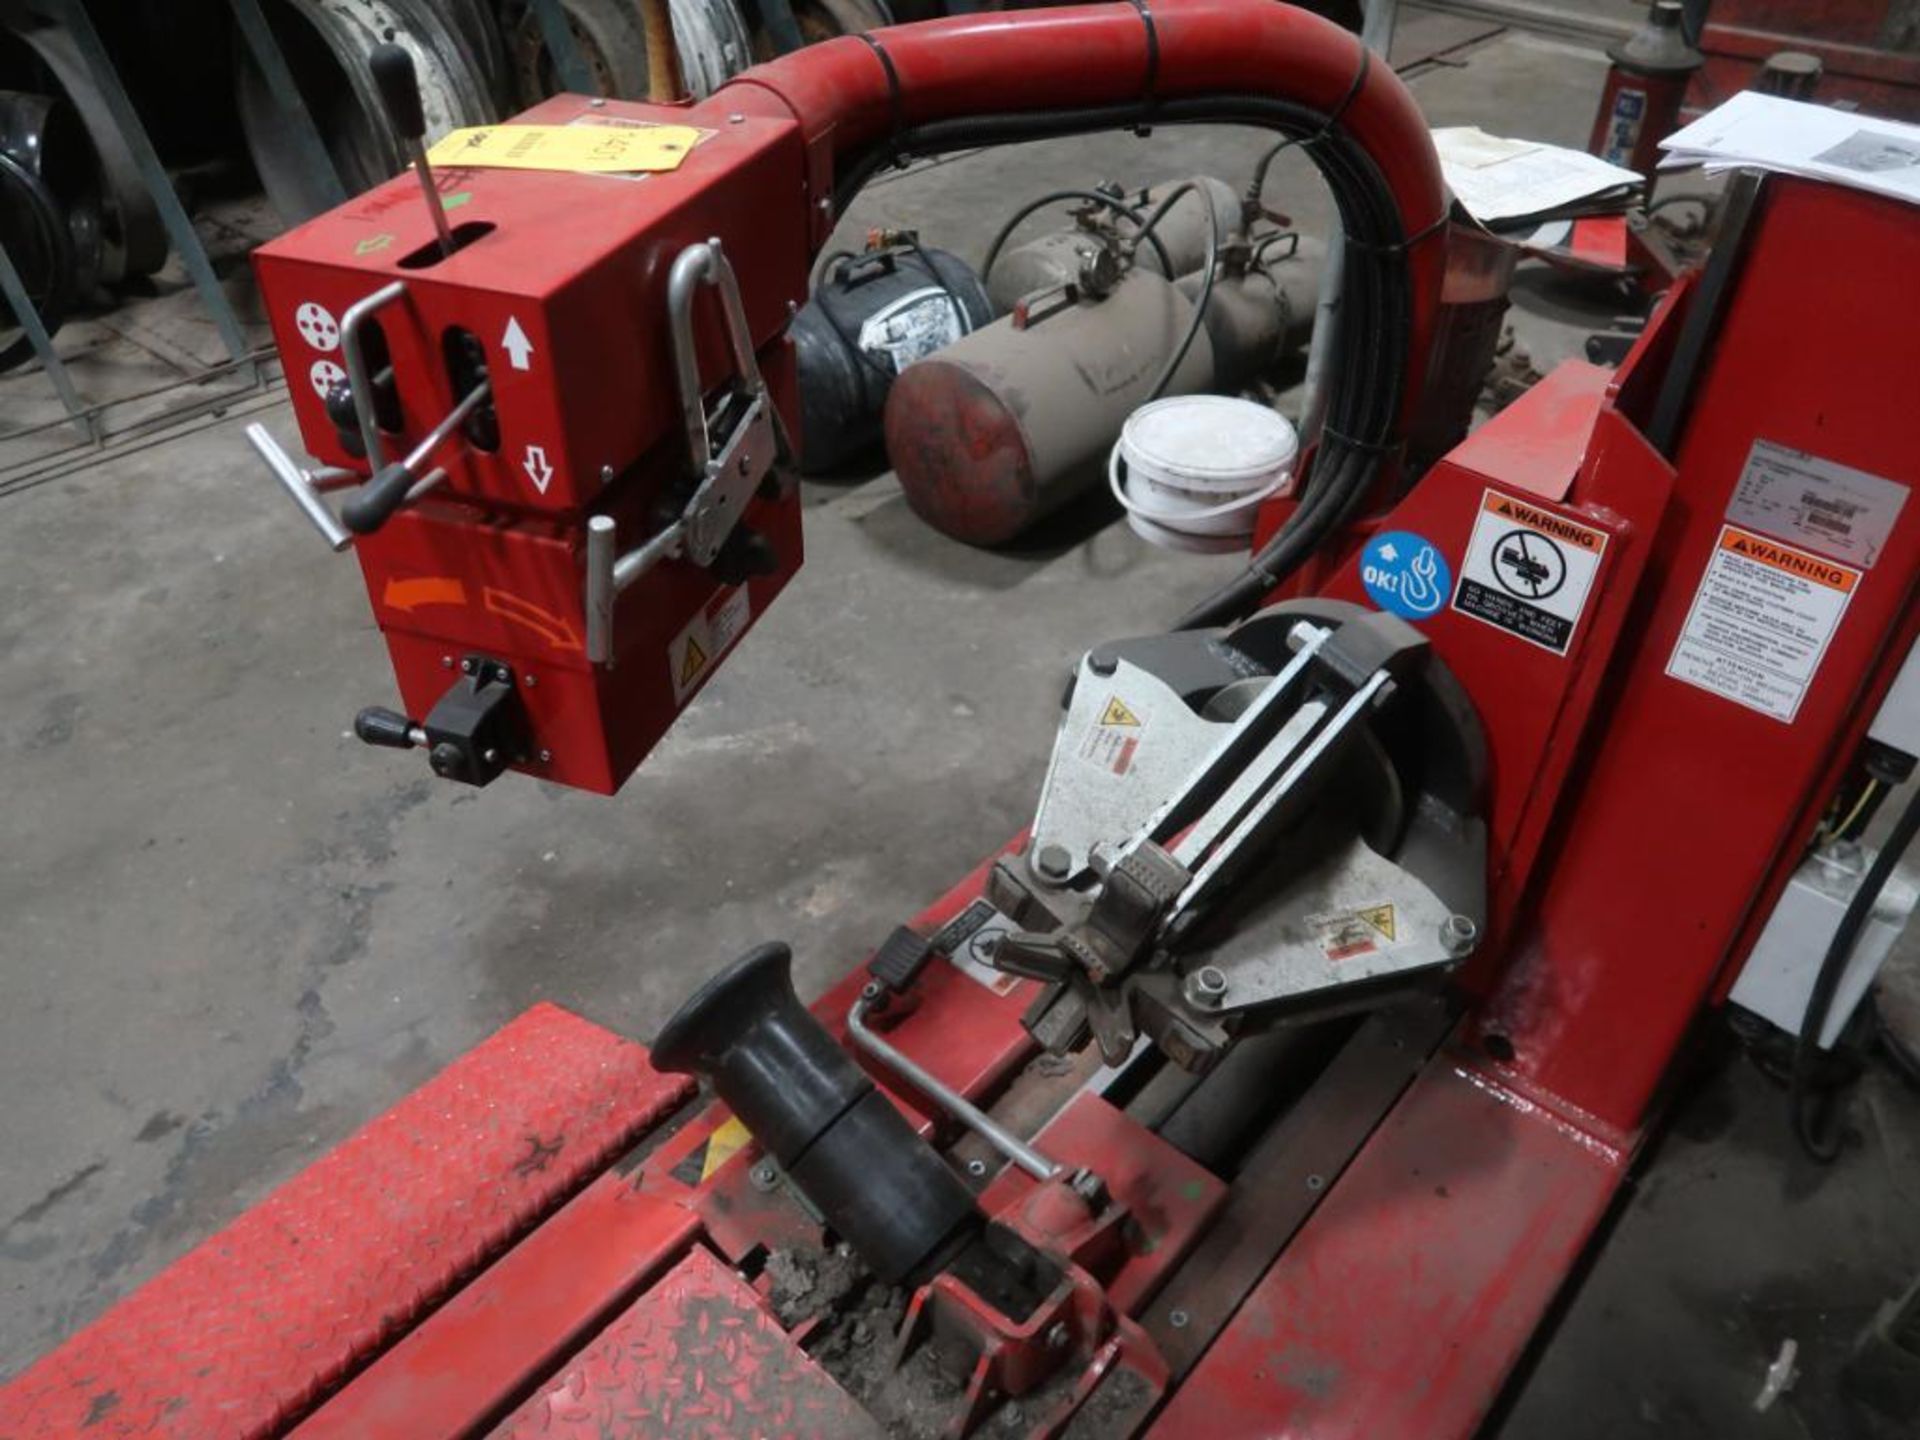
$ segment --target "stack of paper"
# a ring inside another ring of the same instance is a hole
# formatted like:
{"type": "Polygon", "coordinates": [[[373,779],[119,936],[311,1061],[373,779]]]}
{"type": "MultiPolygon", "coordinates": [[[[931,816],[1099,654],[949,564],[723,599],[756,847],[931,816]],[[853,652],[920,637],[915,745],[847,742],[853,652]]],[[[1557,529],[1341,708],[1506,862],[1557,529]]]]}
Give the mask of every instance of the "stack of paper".
{"type": "Polygon", "coordinates": [[[1751,167],[1823,179],[1920,204],[1920,126],[1835,110],[1823,106],[1744,91],[1660,143],[1667,153],[1661,162],[1661,170],[1703,164],[1710,170],[1751,167]]]}
{"type": "Polygon", "coordinates": [[[1583,152],[1542,143],[1494,137],[1475,127],[1454,127],[1432,131],[1445,179],[1460,204],[1478,221],[1491,228],[1526,228],[1550,219],[1624,211],[1636,196],[1644,177],[1583,152]]]}

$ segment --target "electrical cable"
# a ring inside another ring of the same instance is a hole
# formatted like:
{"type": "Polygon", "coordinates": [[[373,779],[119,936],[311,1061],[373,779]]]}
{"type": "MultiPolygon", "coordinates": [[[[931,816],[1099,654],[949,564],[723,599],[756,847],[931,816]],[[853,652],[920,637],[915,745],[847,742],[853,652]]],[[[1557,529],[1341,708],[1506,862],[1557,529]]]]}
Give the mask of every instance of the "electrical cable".
{"type": "Polygon", "coordinates": [[[1829,1122],[1831,1109],[1831,1098],[1813,1092],[1813,1072],[1821,1050],[1819,1038],[1824,1029],[1841,979],[1860,935],[1886,882],[1920,828],[1920,792],[1917,788],[1852,896],[1822,960],[1811,989],[1795,1047],[1789,1089],[1790,1117],[1795,1135],[1808,1155],[1821,1164],[1831,1163],[1841,1152],[1841,1138],[1822,1129],[1829,1122]]]}
{"type": "MultiPolygon", "coordinates": [[[[1187,193],[1198,194],[1205,209],[1208,231],[1206,260],[1200,292],[1195,300],[1193,314],[1181,341],[1158,375],[1144,403],[1150,403],[1162,397],[1185,359],[1202,327],[1217,275],[1219,254],[1221,246],[1220,223],[1212,193],[1189,180],[1180,184],[1162,198],[1141,229],[1141,238],[1152,238],[1154,229],[1187,193]]],[[[1169,268],[1166,272],[1169,283],[1174,279],[1169,268]]]]}
{"type": "MultiPolygon", "coordinates": [[[[1002,226],[989,244],[980,274],[982,283],[987,283],[1000,253],[1018,225],[1035,212],[1049,205],[1069,200],[1077,200],[1093,203],[1113,211],[1129,221],[1138,229],[1144,224],[1140,212],[1120,199],[1097,190],[1069,188],[1051,192],[1023,205],[1002,226]]],[[[1151,241],[1165,276],[1172,278],[1172,263],[1162,243],[1155,236],[1151,241]]]]}
{"type": "MultiPolygon", "coordinates": [[[[1150,108],[1153,124],[1216,123],[1262,126],[1303,142],[1330,187],[1346,235],[1352,237],[1340,310],[1338,357],[1329,394],[1327,426],[1299,507],[1241,574],[1189,611],[1178,628],[1207,628],[1231,622],[1250,612],[1356,513],[1375,485],[1384,457],[1395,448],[1413,327],[1411,278],[1406,257],[1413,247],[1443,233],[1444,227],[1431,224],[1410,238],[1402,225],[1395,196],[1371,156],[1337,125],[1337,116],[1265,95],[1222,95],[1161,101],[1150,108]]],[[[852,158],[835,186],[841,208],[877,171],[903,154],[928,155],[966,147],[1065,137],[1102,129],[1128,129],[1149,119],[1147,109],[1137,102],[1066,111],[1001,114],[936,121],[891,136],[852,158]]]]}
{"type": "Polygon", "coordinates": [[[1878,789],[1880,781],[1870,778],[1863,787],[1857,800],[1844,819],[1832,827],[1822,826],[1822,835],[1827,838],[1850,838],[1850,832],[1866,811],[1878,789]]]}

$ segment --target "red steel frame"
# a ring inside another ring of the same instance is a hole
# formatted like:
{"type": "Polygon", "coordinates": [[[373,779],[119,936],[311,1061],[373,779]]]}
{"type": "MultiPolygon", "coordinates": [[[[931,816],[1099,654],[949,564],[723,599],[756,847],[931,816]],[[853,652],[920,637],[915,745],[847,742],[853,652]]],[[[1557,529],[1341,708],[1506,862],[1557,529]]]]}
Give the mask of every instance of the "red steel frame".
{"type": "MultiPolygon", "coordinates": [[[[1915,486],[1920,470],[1895,416],[1920,365],[1920,336],[1884,303],[1903,286],[1916,220],[1894,201],[1783,179],[1765,194],[1712,345],[1678,363],[1679,335],[1707,300],[1682,283],[1617,375],[1569,365],[1462,444],[1377,525],[1426,537],[1456,567],[1489,492],[1604,534],[1601,563],[1568,652],[1557,655],[1448,607],[1420,623],[1478,707],[1491,749],[1489,934],[1456,984],[1468,1010],[1348,1163],[1310,1177],[1321,1199],[1277,1259],[1248,1273],[1246,1297],[1149,1423],[1154,1436],[1297,1436],[1427,1440],[1473,1432],[1616,1195],[1689,1024],[1724,987],[1792,867],[1919,628],[1920,513],[1903,513],[1852,598],[1790,724],[1673,679],[1665,669],[1756,437],[1915,486]],[[1670,459],[1642,435],[1662,390],[1685,381],[1690,401],[1670,459]]],[[[230,1412],[230,1389],[155,1356],[155,1312],[192,1334],[192,1305],[159,1280],[0,1392],[0,1435],[71,1434],[136,1361],[155,1404],[107,1406],[90,1434],[244,1435],[443,1436],[507,1433],[855,1433],[836,1392],[720,1261],[751,1270],[762,1249],[818,1243],[819,1227],[783,1194],[754,1182],[755,1147],[722,1110],[709,1106],[633,1161],[573,1170],[503,1233],[419,1286],[353,1292],[371,1320],[346,1344],[262,1352],[248,1374],[273,1403],[230,1412]],[[697,1366],[701,1410],[688,1410],[685,1365],[697,1366]]],[[[797,116],[815,187],[831,158],[896,124],[983,106],[973,86],[1068,85],[1067,105],[1131,95],[1147,56],[1131,6],[911,26],[884,39],[901,83],[896,101],[870,49],[850,41],[787,60],[728,89],[719,106],[797,116]],[[1072,40],[1089,47],[1067,81],[1040,54],[1072,40]]],[[[1177,1323],[1152,1303],[1229,1198],[1191,1174],[1168,1199],[1181,1163],[1123,1113],[1086,1098],[1059,1113],[1048,1141],[1107,1177],[1150,1238],[1099,1280],[1133,1361],[1109,1349],[1089,1356],[1083,1395],[1123,1362],[1156,1385],[1152,1353],[1177,1323]]],[[[1270,64],[1328,105],[1352,78],[1350,41],[1239,0],[1177,0],[1159,10],[1160,85],[1271,88],[1270,64]]],[[[939,963],[925,973],[891,1041],[983,1103],[1006,1090],[1034,1054],[1019,1021],[1031,985],[997,989],[939,963]]],[[[603,1119],[602,1141],[637,1134],[674,1095],[627,1047],[613,1075],[648,1103],[640,1125],[603,1119]]],[[[1355,537],[1311,577],[1313,591],[1364,602],[1355,537]]],[[[1369,81],[1355,119],[1390,135],[1403,92],[1369,81]]],[[[981,892],[985,866],[912,923],[929,934],[981,892]]],[[[856,969],[815,1005],[836,1030],[864,976],[856,969]]],[[[984,1198],[1010,1216],[1033,1197],[1028,1181],[1005,1175],[984,1198]]],[[[1429,161],[1400,155],[1397,182],[1428,200],[1429,161]]],[[[361,1164],[384,1154],[384,1119],[349,1145],[361,1164]]],[[[951,1133],[897,1087],[894,1098],[927,1133],[951,1133]]],[[[361,1240],[376,1251],[400,1232],[371,1214],[361,1240]]],[[[184,1263],[237,1253],[230,1231],[184,1263]]]]}

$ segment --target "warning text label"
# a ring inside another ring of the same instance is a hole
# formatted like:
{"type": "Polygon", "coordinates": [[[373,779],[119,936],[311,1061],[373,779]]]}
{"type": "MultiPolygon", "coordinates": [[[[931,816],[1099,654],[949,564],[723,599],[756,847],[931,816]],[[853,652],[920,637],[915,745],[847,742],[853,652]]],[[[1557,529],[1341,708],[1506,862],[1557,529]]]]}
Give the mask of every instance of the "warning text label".
{"type": "Polygon", "coordinates": [[[1490,489],[1484,495],[1464,560],[1452,608],[1558,654],[1566,654],[1589,598],[1608,541],[1605,532],[1490,489]]]}
{"type": "Polygon", "coordinates": [[[1666,670],[1667,675],[1782,721],[1793,720],[1861,576],[1861,571],[1730,525],[1723,527],[1666,670]]]}

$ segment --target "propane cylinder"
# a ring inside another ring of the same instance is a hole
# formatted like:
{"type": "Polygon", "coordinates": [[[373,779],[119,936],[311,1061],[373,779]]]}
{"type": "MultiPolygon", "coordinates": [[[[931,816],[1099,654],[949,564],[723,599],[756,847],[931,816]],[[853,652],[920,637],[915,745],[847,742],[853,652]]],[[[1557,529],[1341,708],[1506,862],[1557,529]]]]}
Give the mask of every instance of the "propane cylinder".
{"type": "Polygon", "coordinates": [[[1611,62],[1588,150],[1602,159],[1647,175],[1649,184],[1659,156],[1658,141],[1674,131],[1690,78],[1705,62],[1704,57],[1687,43],[1682,27],[1683,7],[1679,0],[1655,0],[1646,21],[1628,39],[1609,49],[1611,62]]]}
{"type": "Polygon", "coordinates": [[[833,469],[858,456],[879,439],[881,410],[900,370],[993,320],[994,310],[976,273],[954,254],[922,246],[896,246],[837,259],[788,329],[795,345],[800,397],[800,466],[808,474],[833,469]]]}
{"type": "MultiPolygon", "coordinates": [[[[1199,275],[1173,282],[1135,267],[1102,299],[1071,291],[1031,297],[1022,309],[907,369],[893,387],[884,416],[887,449],[910,506],[938,530],[968,543],[990,545],[1008,541],[1100,480],[1102,459],[1128,415],[1150,398],[1153,385],[1192,323],[1199,275]]],[[[1199,331],[1164,393],[1175,396],[1236,385],[1303,340],[1312,320],[1320,268],[1304,253],[1278,277],[1265,269],[1218,276],[1199,331]]]]}
{"type": "MultiPolygon", "coordinates": [[[[1108,210],[1094,217],[1096,229],[1081,225],[1044,235],[1001,253],[987,279],[988,291],[998,313],[1009,312],[1023,296],[1075,281],[1089,254],[1107,238],[1114,213],[1108,210]]],[[[1197,188],[1176,200],[1153,231],[1173,268],[1163,272],[1159,252],[1152,244],[1141,242],[1134,257],[1134,266],[1159,274],[1183,275],[1204,264],[1210,235],[1206,209],[1211,199],[1222,241],[1241,226],[1241,196],[1232,186],[1216,178],[1200,176],[1191,181],[1197,188]]],[[[1181,182],[1173,182],[1128,195],[1123,202],[1145,217],[1181,182]]],[[[1132,227],[1122,220],[1116,234],[1122,237],[1132,234],[1132,227]]]]}

